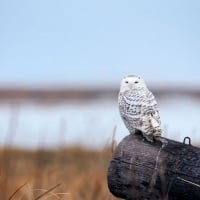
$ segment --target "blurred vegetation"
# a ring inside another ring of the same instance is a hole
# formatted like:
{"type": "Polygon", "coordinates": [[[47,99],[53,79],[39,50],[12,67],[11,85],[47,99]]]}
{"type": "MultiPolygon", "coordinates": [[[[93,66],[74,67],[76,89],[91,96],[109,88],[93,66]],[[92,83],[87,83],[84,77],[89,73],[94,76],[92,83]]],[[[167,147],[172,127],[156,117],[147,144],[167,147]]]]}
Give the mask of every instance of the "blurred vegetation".
{"type": "Polygon", "coordinates": [[[28,150],[12,149],[12,148],[0,150],[0,199],[9,200],[13,200],[17,199],[24,200],[29,200],[46,199],[51,200],[55,199],[66,200],[113,200],[115,199],[108,190],[106,176],[108,165],[112,155],[110,148],[106,148],[100,151],[87,150],[79,147],[74,147],[72,148],[53,150],[40,150],[34,151],[28,150]]]}

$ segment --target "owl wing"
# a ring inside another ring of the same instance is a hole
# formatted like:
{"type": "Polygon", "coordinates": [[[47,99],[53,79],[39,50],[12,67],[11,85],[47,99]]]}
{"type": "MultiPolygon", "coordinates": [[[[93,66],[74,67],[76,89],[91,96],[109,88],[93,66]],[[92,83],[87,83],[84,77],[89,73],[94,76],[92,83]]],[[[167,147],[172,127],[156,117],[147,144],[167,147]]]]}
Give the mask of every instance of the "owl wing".
{"type": "Polygon", "coordinates": [[[159,113],[156,99],[155,98],[151,91],[148,91],[147,94],[146,98],[146,102],[144,104],[144,110],[145,114],[150,115],[151,117],[151,122],[153,128],[154,126],[154,128],[159,126],[160,127],[161,122],[159,113]]]}

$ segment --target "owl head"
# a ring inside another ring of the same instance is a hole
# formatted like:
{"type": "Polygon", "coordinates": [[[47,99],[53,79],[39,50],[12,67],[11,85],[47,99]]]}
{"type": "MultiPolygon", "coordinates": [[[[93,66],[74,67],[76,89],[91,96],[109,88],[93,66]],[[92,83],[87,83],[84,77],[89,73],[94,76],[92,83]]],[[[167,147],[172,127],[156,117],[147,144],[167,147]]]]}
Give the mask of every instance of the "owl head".
{"type": "Polygon", "coordinates": [[[142,89],[147,88],[145,83],[143,79],[141,77],[134,75],[131,75],[124,77],[121,82],[120,89],[120,93],[122,93],[129,90],[138,90],[142,89]]]}

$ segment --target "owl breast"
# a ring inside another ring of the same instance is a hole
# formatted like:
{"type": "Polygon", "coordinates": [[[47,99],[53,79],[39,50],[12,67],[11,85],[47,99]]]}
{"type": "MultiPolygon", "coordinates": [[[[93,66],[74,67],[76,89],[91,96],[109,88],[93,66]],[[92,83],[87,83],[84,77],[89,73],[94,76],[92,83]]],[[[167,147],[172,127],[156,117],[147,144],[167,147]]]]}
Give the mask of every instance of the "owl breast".
{"type": "Polygon", "coordinates": [[[122,94],[119,94],[119,108],[120,114],[125,124],[125,125],[130,132],[134,132],[135,130],[136,129],[142,126],[142,116],[143,112],[142,111],[144,102],[143,102],[145,95],[146,94],[141,94],[135,91],[129,91],[122,94]]]}

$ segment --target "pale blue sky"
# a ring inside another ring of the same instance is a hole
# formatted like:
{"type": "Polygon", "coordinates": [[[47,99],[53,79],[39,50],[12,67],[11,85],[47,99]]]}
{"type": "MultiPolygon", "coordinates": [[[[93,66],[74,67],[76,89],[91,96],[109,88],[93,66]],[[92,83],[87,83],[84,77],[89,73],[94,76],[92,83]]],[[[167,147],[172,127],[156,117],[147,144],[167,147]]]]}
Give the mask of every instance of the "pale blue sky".
{"type": "Polygon", "coordinates": [[[5,84],[22,84],[26,85],[53,84],[77,85],[91,83],[97,84],[104,83],[117,84],[122,77],[127,74],[138,74],[142,76],[150,82],[168,85],[177,84],[196,84],[200,85],[200,0],[150,0],[123,0],[72,0],[74,1],[63,0],[0,0],[0,83],[5,84]]]}

